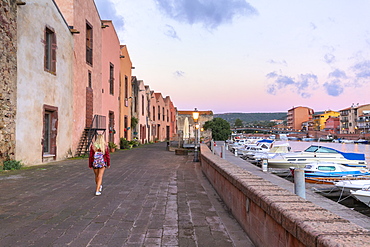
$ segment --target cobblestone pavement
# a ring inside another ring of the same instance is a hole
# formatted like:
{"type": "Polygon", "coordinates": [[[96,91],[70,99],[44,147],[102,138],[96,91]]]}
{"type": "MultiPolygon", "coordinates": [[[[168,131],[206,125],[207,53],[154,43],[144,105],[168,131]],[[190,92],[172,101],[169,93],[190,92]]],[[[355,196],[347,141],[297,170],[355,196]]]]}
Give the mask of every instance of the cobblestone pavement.
{"type": "Polygon", "coordinates": [[[143,146],[130,150],[121,150],[110,155],[112,167],[106,171],[103,181],[103,192],[101,196],[94,196],[95,183],[92,170],[88,168],[87,159],[73,159],[30,168],[18,171],[0,173],[0,246],[150,246],[203,246],[207,247],[240,246],[253,246],[248,237],[228,211],[200,170],[198,162],[193,162],[191,156],[183,156],[167,151],[164,143],[143,146]]]}

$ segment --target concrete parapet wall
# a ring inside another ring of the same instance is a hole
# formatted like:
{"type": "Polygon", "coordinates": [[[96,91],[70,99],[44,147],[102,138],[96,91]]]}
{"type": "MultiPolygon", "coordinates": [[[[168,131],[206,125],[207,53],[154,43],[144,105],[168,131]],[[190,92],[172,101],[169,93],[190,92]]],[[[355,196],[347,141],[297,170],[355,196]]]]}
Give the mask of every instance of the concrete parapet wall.
{"type": "Polygon", "coordinates": [[[256,246],[310,246],[314,247],[333,246],[370,246],[370,231],[352,223],[306,200],[227,161],[215,155],[213,155],[206,145],[201,145],[201,153],[200,157],[202,170],[225,203],[256,246]]]}

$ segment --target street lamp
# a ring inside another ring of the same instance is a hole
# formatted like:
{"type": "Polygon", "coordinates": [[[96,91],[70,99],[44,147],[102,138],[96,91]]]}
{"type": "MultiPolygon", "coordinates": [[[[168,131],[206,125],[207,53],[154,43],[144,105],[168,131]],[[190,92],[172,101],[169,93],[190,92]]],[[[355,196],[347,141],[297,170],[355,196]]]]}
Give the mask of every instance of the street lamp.
{"type": "Polygon", "coordinates": [[[199,112],[196,107],[194,111],[192,114],[193,119],[195,124],[195,136],[194,153],[194,157],[193,162],[199,162],[198,154],[197,141],[198,143],[197,139],[198,140],[197,134],[198,130],[197,130],[199,127],[198,122],[199,116],[199,112]]]}

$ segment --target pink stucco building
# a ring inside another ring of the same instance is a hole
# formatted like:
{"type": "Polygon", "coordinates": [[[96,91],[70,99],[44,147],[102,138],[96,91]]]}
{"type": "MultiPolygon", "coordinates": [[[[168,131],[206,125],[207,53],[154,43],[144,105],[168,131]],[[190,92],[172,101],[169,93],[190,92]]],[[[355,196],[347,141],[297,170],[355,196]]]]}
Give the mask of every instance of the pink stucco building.
{"type": "Polygon", "coordinates": [[[94,118],[102,121],[96,121],[97,126],[100,130],[106,128],[103,115],[102,102],[102,75],[101,71],[102,67],[102,24],[97,9],[93,0],[55,0],[73,34],[74,47],[73,66],[73,79],[74,83],[73,92],[73,100],[74,104],[73,111],[73,134],[72,151],[74,154],[79,152],[79,145],[81,137],[83,137],[86,128],[91,128],[94,118]]]}
{"type": "Polygon", "coordinates": [[[107,130],[106,131],[106,141],[112,142],[119,145],[119,133],[117,133],[119,129],[119,125],[120,107],[119,103],[120,91],[120,43],[113,24],[112,21],[102,21],[102,69],[101,68],[102,74],[102,115],[106,117],[107,130]]]}
{"type": "Polygon", "coordinates": [[[176,138],[177,132],[177,121],[176,114],[177,110],[170,98],[169,96],[165,96],[167,97],[164,99],[166,107],[167,115],[167,122],[166,124],[169,128],[169,135],[167,139],[172,140],[176,138]]]}

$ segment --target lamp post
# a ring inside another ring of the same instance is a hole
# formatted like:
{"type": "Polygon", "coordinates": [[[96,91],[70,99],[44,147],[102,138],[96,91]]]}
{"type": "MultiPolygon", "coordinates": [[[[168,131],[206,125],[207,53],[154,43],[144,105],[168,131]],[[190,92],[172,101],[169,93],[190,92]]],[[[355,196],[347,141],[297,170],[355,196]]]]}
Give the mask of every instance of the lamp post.
{"type": "Polygon", "coordinates": [[[195,136],[194,153],[194,157],[193,162],[199,162],[198,153],[198,149],[197,145],[198,141],[198,132],[199,124],[198,126],[199,113],[196,107],[194,111],[192,114],[193,119],[195,124],[195,136]]]}

